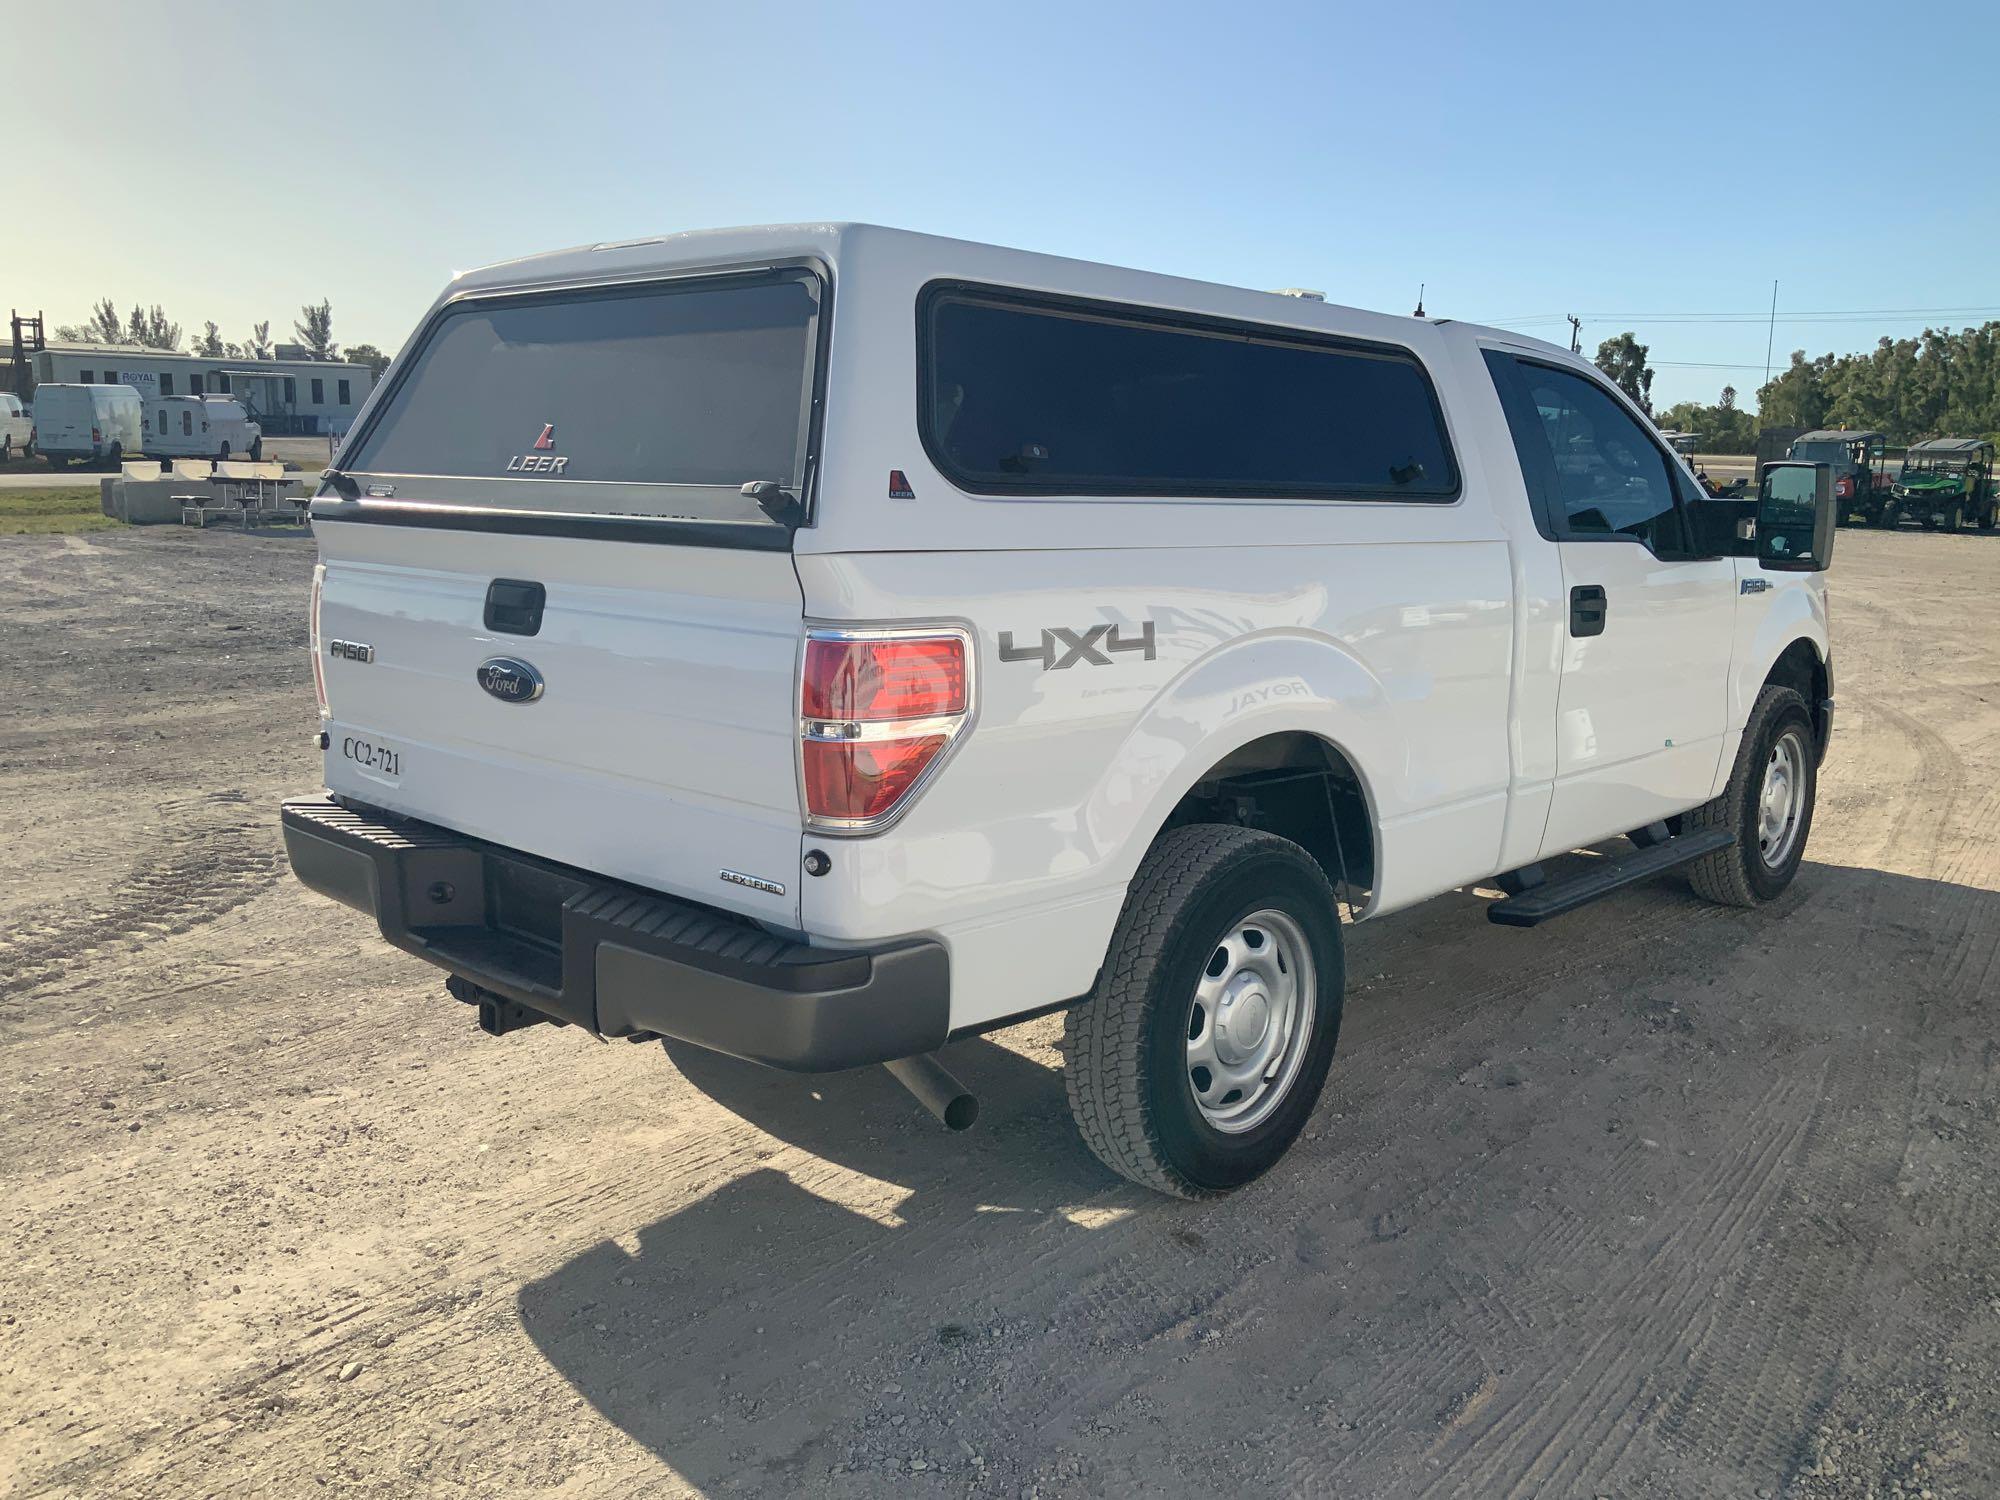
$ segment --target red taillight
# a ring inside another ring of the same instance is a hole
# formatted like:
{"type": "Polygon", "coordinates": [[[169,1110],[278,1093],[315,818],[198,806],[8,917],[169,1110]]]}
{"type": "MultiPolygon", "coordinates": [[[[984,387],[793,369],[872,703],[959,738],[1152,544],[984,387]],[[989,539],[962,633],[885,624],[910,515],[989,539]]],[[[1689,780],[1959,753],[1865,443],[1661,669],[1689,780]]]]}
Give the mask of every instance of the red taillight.
{"type": "Polygon", "coordinates": [[[94,444],[99,444],[102,440],[101,430],[97,427],[93,426],[91,430],[91,439],[94,444]]]}
{"type": "Polygon", "coordinates": [[[809,638],[801,696],[801,715],[809,719],[887,721],[964,713],[966,705],[964,644],[960,636],[856,640],[825,637],[809,638]]]}
{"type": "Polygon", "coordinates": [[[309,617],[309,646],[318,711],[323,718],[328,716],[329,712],[321,653],[322,649],[320,622],[324,566],[319,564],[314,571],[310,594],[309,617]]]}
{"type": "Polygon", "coordinates": [[[860,831],[885,821],[908,796],[965,723],[969,708],[969,666],[967,640],[961,633],[859,634],[813,633],[807,641],[800,690],[803,783],[808,820],[822,826],[860,831]]]}

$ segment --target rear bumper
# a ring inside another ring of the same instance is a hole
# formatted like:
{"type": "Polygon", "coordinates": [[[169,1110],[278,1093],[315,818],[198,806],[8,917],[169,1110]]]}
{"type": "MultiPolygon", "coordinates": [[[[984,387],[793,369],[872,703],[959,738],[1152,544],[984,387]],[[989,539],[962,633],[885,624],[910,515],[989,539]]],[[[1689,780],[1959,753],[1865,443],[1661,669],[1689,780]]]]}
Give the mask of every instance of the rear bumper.
{"type": "Polygon", "coordinates": [[[280,817],[292,871],[310,888],[373,916],[386,940],[478,986],[549,1017],[613,1037],[654,1033],[769,1065],[800,1071],[828,1071],[916,1055],[941,1046],[948,1030],[949,962],[941,943],[915,940],[869,949],[819,949],[770,935],[747,921],[688,902],[622,885],[414,820],[358,812],[323,799],[286,802],[280,817]]]}

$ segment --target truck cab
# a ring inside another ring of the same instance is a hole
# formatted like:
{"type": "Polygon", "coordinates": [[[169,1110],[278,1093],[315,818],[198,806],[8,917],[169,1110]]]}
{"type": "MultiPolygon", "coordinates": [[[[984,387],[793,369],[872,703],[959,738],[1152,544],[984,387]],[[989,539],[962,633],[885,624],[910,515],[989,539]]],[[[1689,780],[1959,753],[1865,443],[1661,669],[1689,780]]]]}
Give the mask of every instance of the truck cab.
{"type": "Polygon", "coordinates": [[[510,262],[454,281],[364,410],[311,509],[321,554],[309,609],[325,792],[285,806],[286,848],[302,881],[369,914],[387,940],[440,967],[495,1035],[555,1021],[603,1036],[665,1036],[787,1069],[887,1064],[950,1124],[966,1116],[933,1054],[947,1040],[1063,1008],[1071,1108],[1092,1150],[1131,1179],[1183,1197],[1227,1190],[1271,1167],[1302,1128],[1332,1061],[1343,992],[1343,929],[1455,889],[1496,890],[1492,920],[1533,928],[1586,901],[1677,869],[1710,899],[1754,908],[1785,890],[1802,861],[1833,710],[1825,589],[1834,503],[1828,466],[1773,464],[1756,501],[1711,500],[1643,413],[1584,359],[1522,336],[855,224],[690,233],[510,262]]]}

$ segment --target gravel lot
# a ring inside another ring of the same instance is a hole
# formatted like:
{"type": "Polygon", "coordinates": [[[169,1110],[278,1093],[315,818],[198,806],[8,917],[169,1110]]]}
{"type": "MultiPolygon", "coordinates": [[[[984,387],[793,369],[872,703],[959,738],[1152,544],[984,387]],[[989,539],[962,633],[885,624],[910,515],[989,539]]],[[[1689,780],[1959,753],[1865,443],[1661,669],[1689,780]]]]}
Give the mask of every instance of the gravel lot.
{"type": "Polygon", "coordinates": [[[1263,1493],[1422,1496],[1990,1496],[2000,1492],[2000,1234],[2000,540],[1844,532],[1833,577],[1840,721],[1805,870],[1772,911],[1720,911],[1664,881],[1529,933],[1490,927],[1469,892],[1355,931],[1346,1035],[1311,1137],[1266,1181],[1222,1203],[1179,1206],[1116,1183],[1071,1133],[1048,1019],[954,1051],[987,1110],[976,1131],[948,1137],[879,1071],[813,1080],[543,1028],[488,1040],[430,970],[283,876],[275,804],[317,784],[303,628],[311,538],[165,529],[0,541],[0,791],[13,875],[0,889],[0,1225],[0,1492],[24,1495],[762,1495],[1263,1493]]]}

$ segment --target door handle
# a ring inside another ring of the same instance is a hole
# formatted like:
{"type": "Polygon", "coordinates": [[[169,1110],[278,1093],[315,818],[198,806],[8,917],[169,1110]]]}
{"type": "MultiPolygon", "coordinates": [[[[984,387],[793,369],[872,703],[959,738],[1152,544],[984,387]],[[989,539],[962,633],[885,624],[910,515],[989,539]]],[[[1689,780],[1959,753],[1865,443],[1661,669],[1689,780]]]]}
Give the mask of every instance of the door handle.
{"type": "Polygon", "coordinates": [[[483,621],[487,630],[523,636],[535,636],[541,627],[545,602],[545,587],[539,582],[521,580],[497,579],[492,581],[486,594],[483,621]]]}
{"type": "Polygon", "coordinates": [[[1608,613],[1608,599],[1604,587],[1596,585],[1578,585],[1570,590],[1570,632],[1573,637],[1593,637],[1604,633],[1608,613]]]}

